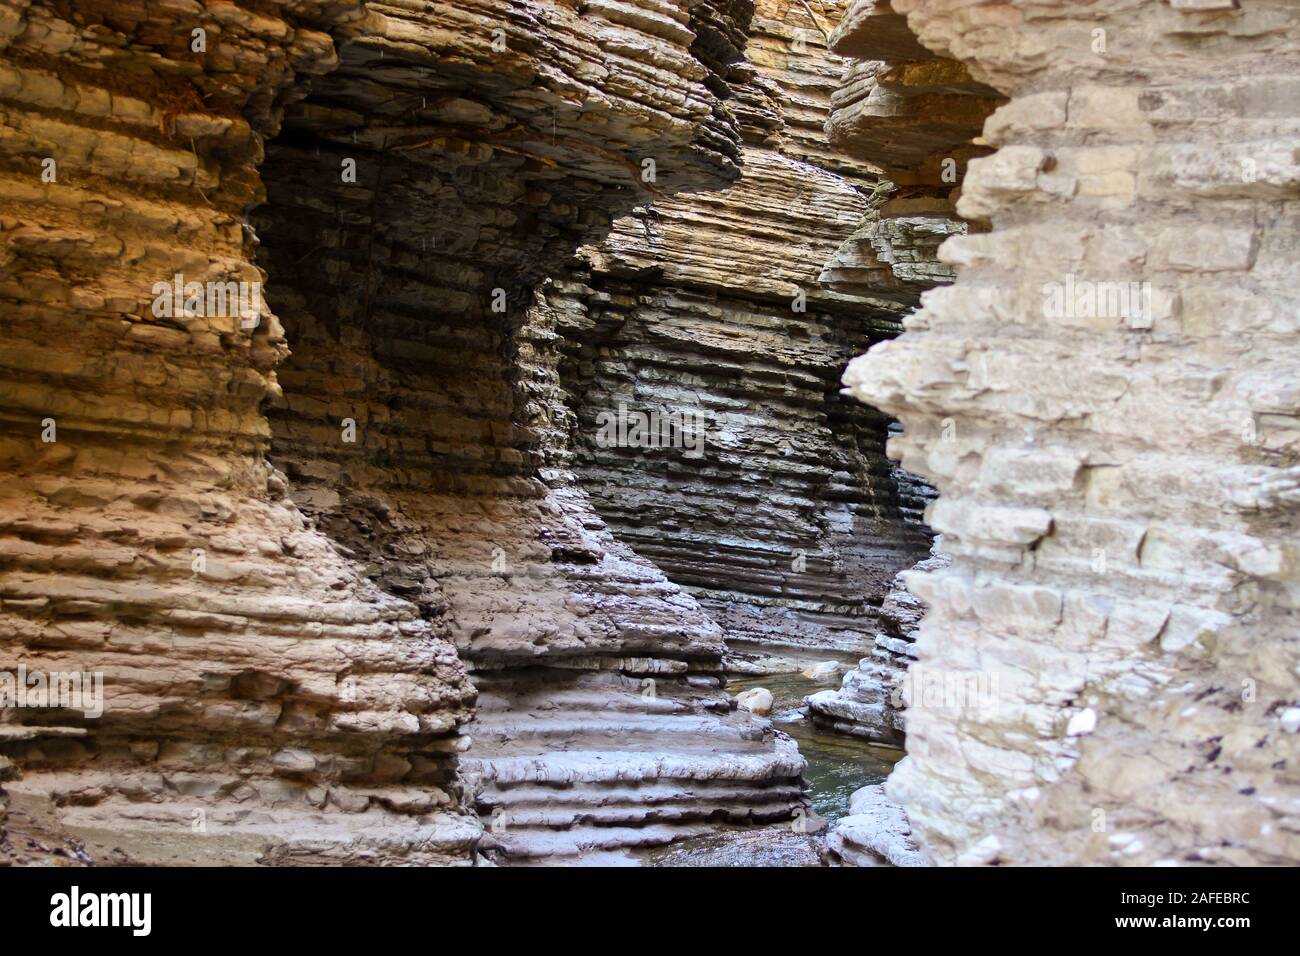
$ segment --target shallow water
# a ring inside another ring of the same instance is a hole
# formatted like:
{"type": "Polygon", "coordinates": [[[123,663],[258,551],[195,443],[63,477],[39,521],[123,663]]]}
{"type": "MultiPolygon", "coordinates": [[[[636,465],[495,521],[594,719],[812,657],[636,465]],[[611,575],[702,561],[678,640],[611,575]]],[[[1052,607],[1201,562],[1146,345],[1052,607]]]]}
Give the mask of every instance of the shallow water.
{"type": "MultiPolygon", "coordinates": [[[[849,797],[859,788],[884,781],[904,752],[874,745],[858,738],[821,732],[807,716],[803,698],[820,690],[838,687],[843,672],[830,681],[814,682],[797,673],[729,678],[726,689],[733,696],[749,688],[764,687],[775,696],[771,719],[776,727],[794,738],[808,763],[803,777],[811,788],[810,798],[814,812],[830,826],[848,813],[849,797]]],[[[797,833],[789,823],[756,828],[722,827],[715,833],[684,841],[648,853],[647,863],[662,866],[819,866],[822,835],[797,833]]],[[[848,668],[857,660],[841,662],[848,668]]]]}
{"type": "Polygon", "coordinates": [[[842,673],[832,681],[814,682],[797,674],[767,675],[730,679],[725,690],[733,696],[752,687],[764,687],[775,696],[771,718],[775,726],[795,739],[808,764],[803,777],[812,788],[811,799],[814,811],[832,824],[847,814],[850,795],[861,787],[882,782],[903,755],[903,751],[879,746],[845,735],[820,731],[807,716],[803,698],[818,691],[838,687],[842,673]]]}

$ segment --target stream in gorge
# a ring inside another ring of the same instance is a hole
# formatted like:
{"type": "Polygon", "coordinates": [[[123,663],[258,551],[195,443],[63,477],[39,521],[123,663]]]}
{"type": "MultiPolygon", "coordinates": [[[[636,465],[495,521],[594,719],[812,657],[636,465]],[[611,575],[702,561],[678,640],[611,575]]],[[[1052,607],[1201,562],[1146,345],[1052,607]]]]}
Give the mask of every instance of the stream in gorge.
{"type": "MultiPolygon", "coordinates": [[[[850,796],[860,788],[884,781],[904,751],[877,745],[862,739],[823,731],[808,717],[804,697],[839,684],[844,671],[857,663],[842,661],[842,671],[832,680],[813,681],[798,672],[730,677],[725,690],[733,696],[751,688],[764,687],[774,695],[771,717],[774,726],[794,739],[808,764],[803,776],[808,785],[813,813],[829,827],[848,814],[850,796]]],[[[813,819],[801,833],[798,822],[789,821],[765,827],[719,827],[719,831],[645,852],[645,863],[656,866],[821,866],[821,840],[825,832],[813,819]]]]}

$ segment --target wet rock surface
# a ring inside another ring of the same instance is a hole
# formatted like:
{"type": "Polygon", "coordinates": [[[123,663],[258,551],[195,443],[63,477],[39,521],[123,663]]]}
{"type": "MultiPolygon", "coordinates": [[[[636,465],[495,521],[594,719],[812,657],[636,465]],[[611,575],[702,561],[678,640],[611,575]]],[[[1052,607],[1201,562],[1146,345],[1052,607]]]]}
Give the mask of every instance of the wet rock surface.
{"type": "Polygon", "coordinates": [[[648,865],[678,867],[822,867],[822,840],[818,835],[798,832],[787,825],[739,829],[723,828],[699,837],[689,838],[662,850],[646,854],[643,861],[648,865]]]}
{"type": "MultiPolygon", "coordinates": [[[[803,772],[807,804],[788,821],[764,826],[740,828],[730,826],[682,840],[673,845],[633,854],[640,863],[657,866],[727,866],[914,865],[906,862],[896,864],[871,848],[887,846],[883,836],[868,838],[864,826],[868,821],[859,817],[846,839],[839,826],[854,813],[853,802],[864,789],[879,788],[903,752],[822,728],[810,719],[803,698],[818,685],[800,673],[733,678],[726,687],[735,696],[762,686],[772,695],[771,725],[794,740],[807,763],[803,772]],[[844,851],[830,852],[833,845],[844,851]]],[[[905,827],[906,819],[895,804],[891,810],[905,827]]]]}

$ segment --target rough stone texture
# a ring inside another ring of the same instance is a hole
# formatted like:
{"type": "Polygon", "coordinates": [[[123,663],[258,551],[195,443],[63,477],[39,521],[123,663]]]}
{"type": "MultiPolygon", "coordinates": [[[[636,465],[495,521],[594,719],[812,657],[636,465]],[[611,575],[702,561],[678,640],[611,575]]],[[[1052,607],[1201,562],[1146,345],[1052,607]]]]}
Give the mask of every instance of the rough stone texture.
{"type": "Polygon", "coordinates": [[[838,3],[758,2],[746,53],[754,75],[736,104],[744,140],[742,179],[729,189],[658,199],[619,221],[606,241],[582,251],[584,264],[545,288],[545,309],[566,341],[561,377],[575,415],[572,469],[615,535],[685,588],[726,634],[732,665],[775,644],[859,650],[868,646],[876,612],[894,572],[925,552],[929,538],[883,451],[889,419],[836,393],[844,363],[868,344],[896,334],[904,303],[826,288],[815,281],[823,265],[867,214],[880,179],[876,168],[828,146],[823,128],[844,63],[825,49],[825,37],[841,13],[838,3]],[[703,448],[647,448],[601,441],[599,417],[622,409],[640,413],[698,412],[703,418],[703,448]]]}
{"type": "MultiPolygon", "coordinates": [[[[60,821],[98,857],[169,862],[470,862],[482,831],[470,794],[485,769],[457,767],[476,693],[465,670],[517,667],[544,657],[587,683],[667,672],[683,701],[665,707],[696,731],[714,720],[741,742],[703,773],[772,789],[764,808],[777,815],[797,803],[800,758],[764,724],[730,713],[716,682],[722,646],[718,628],[657,571],[604,532],[580,490],[542,480],[547,437],[530,412],[557,360],[521,329],[533,285],[647,193],[637,177],[642,152],[652,148],[659,164],[655,193],[717,187],[737,176],[740,141],[729,84],[748,81],[740,59],[749,3],[611,2],[583,4],[289,2],[257,6],[7,3],[0,12],[0,215],[4,348],[0,412],[0,647],[31,669],[103,671],[109,700],[102,719],[51,711],[5,712],[4,752],[24,769],[12,792],[58,803],[60,821]],[[179,272],[186,281],[263,280],[276,313],[154,315],[152,285],[179,272]],[[42,181],[45,157],[57,160],[57,180],[42,181]],[[196,28],[207,30],[205,52],[190,48],[196,28]],[[245,211],[265,199],[255,218],[261,251],[245,211]],[[58,440],[41,441],[50,418],[58,440]]],[[[622,687],[590,690],[617,708],[622,687]]],[[[674,769],[642,767],[647,781],[674,769]]]]}
{"type": "MultiPolygon", "coordinates": [[[[832,94],[835,60],[821,50],[839,5],[747,0],[287,0],[249,5],[8,0],[0,6],[0,667],[104,672],[108,709],[101,719],[53,708],[0,712],[0,826],[56,832],[70,862],[469,863],[484,848],[504,859],[602,854],[702,833],[711,820],[756,822],[788,815],[802,800],[796,750],[766,722],[736,710],[722,692],[723,634],[814,645],[861,641],[894,573],[927,538],[913,518],[926,494],[879,454],[888,414],[907,431],[892,441],[908,471],[927,476],[944,496],[928,509],[952,567],[908,580],[931,609],[916,644],[920,668],[963,679],[935,704],[910,700],[906,726],[911,751],[889,784],[929,855],[943,862],[1294,862],[1300,859],[1296,507],[1300,504],[1300,405],[1294,287],[1299,178],[1300,24],[1285,0],[857,0],[830,47],[856,60],[832,94]],[[624,399],[710,410],[714,456],[635,455],[593,443],[593,415],[624,399]],[[187,281],[267,281],[267,307],[217,314],[152,311],[153,284],[181,273],[187,281]],[[1150,283],[1150,310],[1045,312],[1044,291],[1081,282],[1150,283]],[[897,330],[900,315],[926,297],[898,342],[878,344],[845,377],[880,412],[837,400],[838,364],[897,330]]],[[[873,799],[837,834],[847,861],[859,847],[898,863],[899,817],[873,799]]]]}
{"type": "Polygon", "coordinates": [[[876,866],[889,865],[902,867],[923,866],[928,862],[914,840],[906,814],[886,797],[884,785],[877,784],[857,790],[850,799],[850,811],[827,836],[827,851],[834,862],[858,866],[876,866]]]}
{"type": "Polygon", "coordinates": [[[995,91],[972,77],[964,65],[920,46],[891,0],[855,0],[829,41],[834,52],[852,58],[833,97],[827,129],[832,144],[881,165],[889,177],[877,203],[859,227],[827,263],[821,282],[844,293],[858,291],[915,306],[924,290],[953,281],[953,266],[938,259],[937,248],[948,236],[966,234],[969,226],[954,211],[969,160],[989,152],[985,144],[973,142],[980,125],[1000,100],[995,91]]]}
{"type": "MultiPolygon", "coordinates": [[[[833,5],[759,2],[730,106],[739,118],[744,145],[742,178],[728,189],[657,197],[616,222],[608,239],[584,246],[578,262],[546,284],[518,335],[521,359],[531,368],[523,415],[541,437],[540,466],[552,499],[593,508],[569,553],[636,553],[684,588],[673,620],[655,629],[652,605],[628,602],[628,580],[608,580],[609,598],[626,606],[619,641],[645,636],[639,661],[577,659],[573,667],[602,667],[601,675],[560,674],[561,648],[544,647],[547,670],[521,669],[517,655],[489,674],[503,648],[470,646],[485,696],[468,761],[481,784],[479,804],[491,829],[485,844],[507,859],[523,860],[650,845],[699,832],[701,819],[759,822],[787,814],[799,798],[797,751],[769,729],[758,735],[719,704],[716,655],[723,633],[732,652],[747,639],[861,648],[891,569],[908,564],[929,540],[919,523],[902,518],[897,476],[882,453],[887,419],[835,394],[844,362],[873,339],[897,333],[900,304],[838,294],[814,284],[821,265],[867,209],[876,170],[827,147],[823,125],[841,63],[824,51],[825,32],[839,14],[833,5]],[[621,406],[637,410],[701,409],[706,417],[705,453],[601,445],[596,418],[621,406]],[[792,296],[803,287],[808,311],[793,311],[792,296]],[[673,655],[678,633],[690,641],[673,655]]],[[[482,601],[469,621],[499,612],[482,601]]],[[[581,626],[601,621],[599,607],[581,626]]]]}
{"type": "Polygon", "coordinates": [[[1011,97],[985,124],[984,138],[999,151],[971,161],[957,211],[992,231],[948,239],[940,257],[960,270],[956,285],[929,292],[903,336],[854,361],[844,379],[855,396],[900,417],[907,431],[890,446],[906,468],[931,480],[941,493],[929,517],[955,559],[950,569],[908,581],[930,608],[917,642],[920,666],[997,685],[906,713],[909,753],[886,787],[905,806],[922,846],[938,861],[969,863],[1296,863],[1300,858],[1300,739],[1280,719],[1297,700],[1300,663],[1296,618],[1300,573],[1296,539],[1300,445],[1296,305],[1300,23],[1290,0],[1254,0],[1207,12],[1187,3],[1053,0],[892,0],[926,48],[963,60],[974,77],[1011,97]],[[1049,310],[1050,295],[1066,282],[1150,283],[1151,309],[1049,310]]]}
{"type": "MultiPolygon", "coordinates": [[[[922,47],[888,0],[860,0],[852,5],[830,39],[833,49],[853,59],[832,99],[833,110],[826,123],[830,139],[841,147],[882,162],[889,176],[878,200],[860,226],[836,252],[822,272],[821,283],[840,292],[869,292],[915,308],[923,291],[953,282],[954,266],[939,260],[938,248],[947,237],[966,235],[970,227],[955,212],[961,177],[970,158],[988,153],[987,147],[973,143],[982,122],[999,100],[993,89],[972,79],[964,66],[922,47]]],[[[846,675],[839,692],[824,691],[809,697],[810,715],[831,729],[892,745],[903,744],[904,726],[900,680],[915,652],[912,645],[919,604],[899,576],[881,608],[882,630],[876,634],[871,657],[846,675]]],[[[900,468],[896,472],[903,498],[925,505],[935,496],[932,488],[900,468]]],[[[931,571],[946,564],[945,556],[936,553],[917,567],[931,571]]]]}
{"type": "Polygon", "coordinates": [[[846,674],[839,689],[821,691],[806,697],[812,719],[834,731],[863,737],[881,743],[902,746],[904,739],[904,683],[906,670],[917,657],[915,643],[924,613],[922,602],[906,587],[910,574],[934,572],[948,566],[951,559],[941,548],[941,542],[937,542],[930,557],[895,577],[893,586],[882,604],[879,617],[881,628],[876,634],[869,657],[862,659],[857,667],[846,674]]]}
{"type": "Polygon", "coordinates": [[[449,760],[474,695],[453,650],[409,604],[375,589],[283,497],[283,482],[261,461],[268,433],[257,403],[277,388],[272,370],[285,351],[279,324],[266,312],[253,330],[241,327],[249,315],[155,317],[152,284],[181,272],[191,281],[257,278],[242,212],[257,196],[256,162],[289,82],[331,68],[336,53],[324,26],[358,15],[355,6],[290,5],[277,16],[236,7],[81,5],[76,9],[8,4],[0,21],[5,134],[3,140],[4,322],[0,617],[6,660],[44,671],[99,671],[107,683],[106,715],[94,721],[74,712],[6,710],[3,720],[28,725],[4,745],[25,772],[13,791],[50,795],[64,808],[65,824],[105,851],[121,844],[143,859],[200,859],[211,851],[236,861],[263,855],[357,861],[396,854],[431,863],[467,858],[479,825],[456,809],[458,786],[449,760]],[[191,27],[208,29],[207,57],[190,52],[191,27]],[[53,182],[41,178],[46,156],[58,164],[53,182]]]}

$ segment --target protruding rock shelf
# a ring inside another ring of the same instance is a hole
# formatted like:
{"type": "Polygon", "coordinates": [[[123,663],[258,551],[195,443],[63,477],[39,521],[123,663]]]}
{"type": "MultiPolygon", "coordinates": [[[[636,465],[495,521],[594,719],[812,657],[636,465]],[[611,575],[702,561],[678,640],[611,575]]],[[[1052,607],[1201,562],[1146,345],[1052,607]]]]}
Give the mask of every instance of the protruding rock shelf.
{"type": "Polygon", "coordinates": [[[479,677],[480,703],[474,726],[476,746],[464,766],[479,789],[479,809],[485,816],[484,848],[511,862],[526,862],[656,845],[707,831],[709,822],[759,823],[788,817],[804,800],[800,775],[805,763],[794,743],[742,710],[733,710],[717,690],[717,679],[633,678],[625,670],[567,676],[534,668],[522,671],[501,671],[479,677]]]}

